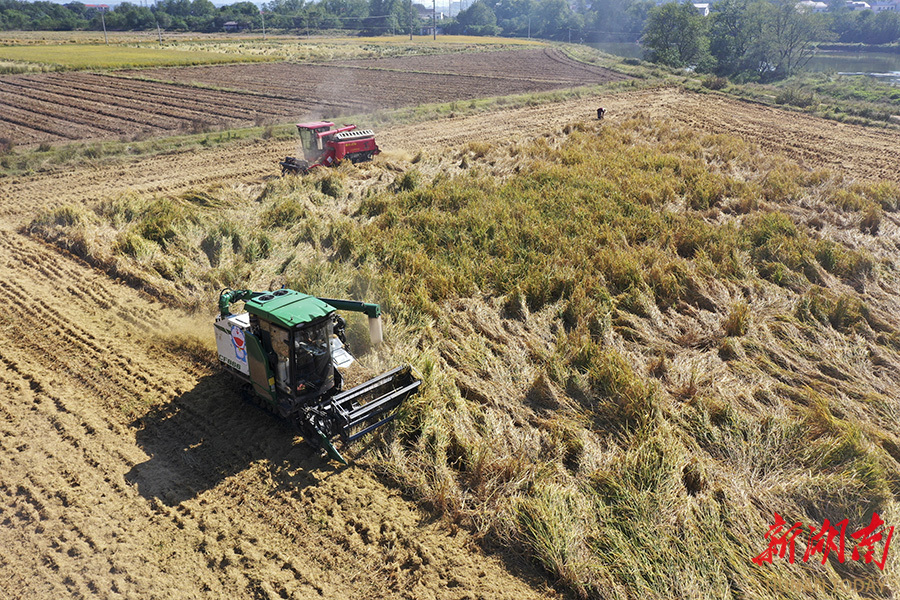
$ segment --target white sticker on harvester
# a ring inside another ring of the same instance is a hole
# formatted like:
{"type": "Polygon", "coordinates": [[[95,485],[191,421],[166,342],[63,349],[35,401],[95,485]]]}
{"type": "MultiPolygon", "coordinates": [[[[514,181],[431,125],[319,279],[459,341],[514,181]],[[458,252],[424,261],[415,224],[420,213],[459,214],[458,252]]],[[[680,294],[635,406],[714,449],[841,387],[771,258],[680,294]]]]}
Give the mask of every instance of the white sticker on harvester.
{"type": "Polygon", "coordinates": [[[235,353],[235,358],[239,361],[245,363],[247,362],[247,354],[245,338],[243,330],[236,326],[232,326],[231,331],[231,338],[235,353]]]}

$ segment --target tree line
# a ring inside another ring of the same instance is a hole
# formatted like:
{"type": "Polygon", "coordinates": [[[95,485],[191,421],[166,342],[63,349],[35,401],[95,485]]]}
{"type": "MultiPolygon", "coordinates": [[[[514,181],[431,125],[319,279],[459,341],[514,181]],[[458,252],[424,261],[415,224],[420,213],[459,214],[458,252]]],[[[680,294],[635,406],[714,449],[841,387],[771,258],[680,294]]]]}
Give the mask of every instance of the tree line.
{"type": "Polygon", "coordinates": [[[892,43],[900,40],[900,14],[893,12],[851,11],[838,4],[833,12],[817,13],[794,0],[721,0],[710,6],[710,14],[703,17],[691,3],[670,3],[654,7],[648,14],[641,41],[649,60],[674,67],[691,67],[699,71],[745,80],[774,80],[790,76],[802,68],[812,56],[817,42],[837,41],[855,43],[892,43]]]}
{"type": "MultiPolygon", "coordinates": [[[[900,41],[900,13],[841,10],[841,0],[836,0],[832,12],[819,14],[797,9],[796,0],[721,0],[711,5],[711,14],[704,18],[688,3],[659,5],[652,0],[477,0],[439,25],[446,34],[528,37],[575,42],[636,41],[641,38],[650,59],[674,66],[691,66],[722,74],[781,74],[795,70],[806,58],[810,42],[836,41],[854,43],[888,44],[900,41]]],[[[159,28],[170,30],[209,32],[222,31],[225,22],[234,21],[242,27],[259,30],[262,26],[285,31],[309,32],[343,30],[371,35],[416,33],[431,20],[418,18],[420,14],[430,14],[431,7],[406,0],[274,0],[258,5],[246,0],[217,8],[210,0],[157,0],[148,6],[126,1],[102,13],[95,7],[76,2],[61,5],[46,1],[0,0],[0,30],[99,30],[104,25],[111,30],[143,30],[159,28]]]]}
{"type": "MultiPolygon", "coordinates": [[[[261,29],[264,21],[267,28],[298,32],[332,30],[347,30],[370,35],[416,32],[423,26],[431,25],[430,18],[420,19],[419,14],[431,14],[432,3],[416,4],[409,0],[271,0],[258,6],[248,0],[217,8],[208,0],[157,0],[148,5],[124,1],[101,14],[98,8],[75,2],[62,5],[46,1],[0,0],[0,30],[99,30],[103,25],[112,30],[140,30],[160,28],[171,30],[208,32],[221,31],[225,22],[234,21],[246,28],[261,29]]],[[[463,0],[465,9],[438,23],[447,34],[496,35],[580,42],[613,41],[638,41],[649,11],[656,3],[652,0],[558,0],[463,0]]]]}

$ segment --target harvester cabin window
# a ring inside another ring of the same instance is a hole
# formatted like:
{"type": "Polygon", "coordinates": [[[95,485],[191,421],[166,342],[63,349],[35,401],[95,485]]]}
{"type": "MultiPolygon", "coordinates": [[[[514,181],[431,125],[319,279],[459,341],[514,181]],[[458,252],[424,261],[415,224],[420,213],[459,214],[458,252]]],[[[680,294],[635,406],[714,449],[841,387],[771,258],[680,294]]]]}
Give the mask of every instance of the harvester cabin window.
{"type": "Polygon", "coordinates": [[[299,133],[300,133],[302,147],[307,150],[311,150],[314,149],[314,141],[316,137],[314,131],[307,129],[301,129],[299,133]]]}
{"type": "Polygon", "coordinates": [[[323,384],[330,374],[329,366],[331,361],[331,355],[329,342],[332,335],[332,323],[331,319],[326,319],[319,325],[296,330],[294,338],[295,362],[297,369],[298,383],[304,384],[304,388],[318,388],[323,384]]]}

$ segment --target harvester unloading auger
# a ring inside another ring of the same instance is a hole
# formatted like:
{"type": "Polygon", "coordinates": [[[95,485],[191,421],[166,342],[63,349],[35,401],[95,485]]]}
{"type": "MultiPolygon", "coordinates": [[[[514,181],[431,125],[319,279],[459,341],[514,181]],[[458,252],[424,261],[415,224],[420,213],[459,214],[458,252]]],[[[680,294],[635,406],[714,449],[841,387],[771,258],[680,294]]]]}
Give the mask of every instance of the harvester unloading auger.
{"type": "Polygon", "coordinates": [[[225,369],[244,385],[246,396],[256,404],[295,423],[309,444],[324,448],[334,459],[347,463],[331,442],[338,437],[348,444],[393,419],[395,410],[405,399],[416,393],[421,382],[413,376],[410,365],[398,367],[349,390],[342,390],[341,369],[355,361],[345,347],[345,322],[335,310],[362,312],[369,318],[370,336],[373,344],[382,343],[380,305],[353,301],[318,298],[289,289],[261,292],[225,289],[221,292],[215,328],[218,356],[225,369]],[[246,313],[231,314],[230,304],[244,300],[246,313]]]}
{"type": "Polygon", "coordinates": [[[299,174],[304,175],[314,168],[325,166],[334,166],[346,159],[354,163],[369,161],[381,152],[376,143],[373,131],[357,129],[356,125],[348,125],[335,129],[331,129],[335,123],[323,121],[296,124],[300,135],[303,158],[289,156],[280,162],[283,174],[299,174]]]}

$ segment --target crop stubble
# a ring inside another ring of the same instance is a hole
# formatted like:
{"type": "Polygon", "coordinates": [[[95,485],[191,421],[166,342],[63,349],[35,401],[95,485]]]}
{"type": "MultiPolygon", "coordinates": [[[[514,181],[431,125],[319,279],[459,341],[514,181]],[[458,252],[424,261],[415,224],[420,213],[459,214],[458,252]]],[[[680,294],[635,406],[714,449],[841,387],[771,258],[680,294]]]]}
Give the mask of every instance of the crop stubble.
{"type": "MultiPolygon", "coordinates": [[[[208,323],[152,301],[68,255],[19,232],[40,209],[68,203],[85,204],[129,190],[139,193],[174,193],[217,182],[258,181],[272,174],[290,143],[266,145],[254,142],[186,154],[155,157],[117,166],[0,181],[0,305],[5,316],[0,337],[0,507],[0,591],[12,598],[101,597],[377,597],[383,595],[454,598],[481,593],[491,597],[534,597],[538,592],[507,572],[498,559],[480,555],[463,532],[453,535],[422,517],[413,506],[364,470],[354,467],[334,471],[294,440],[286,427],[258,411],[241,406],[225,383],[182,350],[175,331],[208,333],[208,323]]],[[[737,134],[811,165],[836,167],[851,177],[899,179],[889,160],[900,139],[897,132],[849,126],[751,104],[663,89],[436,121],[378,132],[384,148],[438,152],[492,135],[498,142],[529,139],[590,116],[598,102],[607,107],[611,121],[635,114],[672,119],[712,132],[737,134]]]]}

